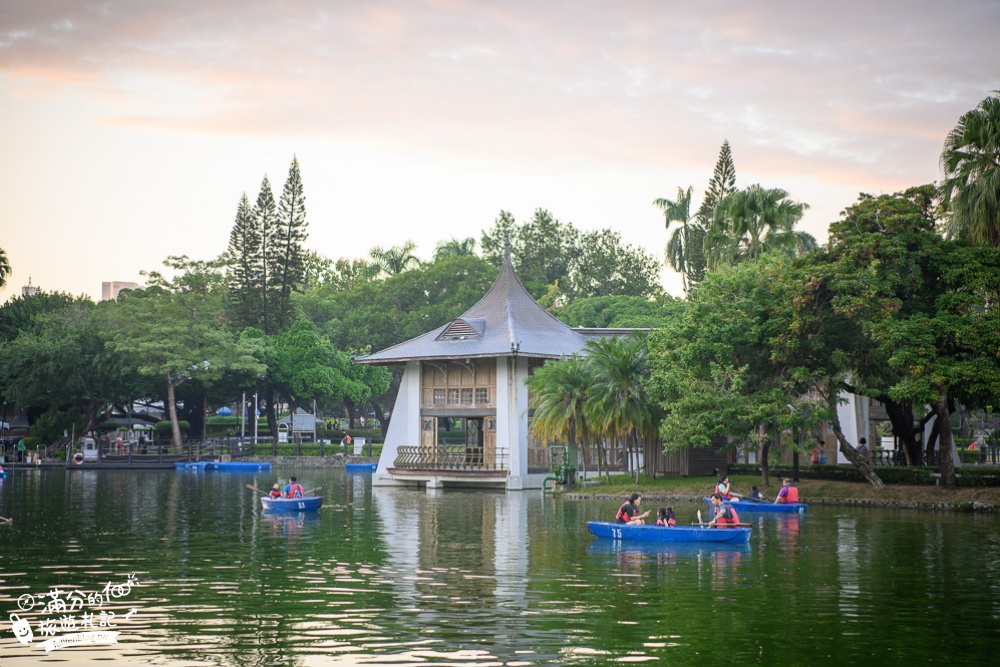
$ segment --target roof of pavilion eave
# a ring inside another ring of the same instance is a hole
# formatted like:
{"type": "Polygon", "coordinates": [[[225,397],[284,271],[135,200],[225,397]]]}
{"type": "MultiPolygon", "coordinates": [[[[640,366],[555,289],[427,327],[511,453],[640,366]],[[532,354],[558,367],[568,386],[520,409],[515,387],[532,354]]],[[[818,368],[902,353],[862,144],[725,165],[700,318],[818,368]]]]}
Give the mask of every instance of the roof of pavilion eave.
{"type": "Polygon", "coordinates": [[[499,276],[481,300],[456,319],[434,330],[394,346],[354,359],[356,363],[379,365],[397,364],[412,360],[421,360],[515,356],[543,358],[558,358],[582,351],[588,338],[555,318],[535,301],[517,278],[507,252],[499,276]]]}

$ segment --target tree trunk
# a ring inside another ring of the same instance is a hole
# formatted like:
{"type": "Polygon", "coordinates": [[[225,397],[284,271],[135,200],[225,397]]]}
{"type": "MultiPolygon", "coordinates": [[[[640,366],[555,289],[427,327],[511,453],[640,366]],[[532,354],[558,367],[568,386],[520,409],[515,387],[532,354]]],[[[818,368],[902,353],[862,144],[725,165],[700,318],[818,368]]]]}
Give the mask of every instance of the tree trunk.
{"type": "Polygon", "coordinates": [[[913,425],[915,420],[912,403],[900,404],[892,401],[884,396],[877,396],[878,400],[883,403],[892,426],[893,433],[898,439],[902,447],[906,461],[907,466],[918,465],[921,458],[920,444],[916,436],[918,432],[913,425]]]}
{"type": "Polygon", "coordinates": [[[947,390],[941,388],[940,399],[931,404],[937,414],[936,425],[939,434],[938,453],[938,461],[941,478],[940,482],[943,487],[954,490],[957,485],[957,481],[953,455],[953,442],[947,390]]]}
{"type": "Polygon", "coordinates": [[[761,471],[761,482],[764,488],[769,487],[769,477],[770,473],[769,466],[769,455],[772,441],[767,432],[762,430],[760,443],[761,471]]]}
{"type": "Polygon", "coordinates": [[[831,424],[839,444],[839,450],[852,464],[872,486],[878,489],[884,489],[884,484],[880,478],[872,471],[867,458],[863,455],[853,446],[848,441],[842,430],[836,410],[836,397],[831,402],[833,417],[831,424]]]}
{"type": "Polygon", "coordinates": [[[374,411],[379,422],[381,432],[383,439],[386,437],[388,428],[388,422],[385,417],[380,405],[376,402],[372,400],[371,404],[374,411]]]}
{"type": "Polygon", "coordinates": [[[181,446],[181,436],[177,414],[175,395],[175,386],[168,373],[165,374],[167,385],[167,399],[168,411],[171,423],[173,445],[179,453],[181,446]]]}
{"type": "Polygon", "coordinates": [[[277,443],[277,421],[275,395],[273,387],[269,385],[265,387],[265,400],[266,404],[265,409],[266,419],[273,442],[277,443]]]}

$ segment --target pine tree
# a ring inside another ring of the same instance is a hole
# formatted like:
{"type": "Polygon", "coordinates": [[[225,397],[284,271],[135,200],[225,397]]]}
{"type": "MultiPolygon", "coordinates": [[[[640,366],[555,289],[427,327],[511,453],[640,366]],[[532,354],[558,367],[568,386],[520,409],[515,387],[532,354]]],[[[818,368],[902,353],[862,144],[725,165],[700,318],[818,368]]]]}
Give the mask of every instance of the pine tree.
{"type": "Polygon", "coordinates": [[[725,138],[707,190],[696,216],[697,224],[693,232],[699,238],[692,238],[688,258],[689,280],[692,285],[702,280],[708,264],[704,252],[704,239],[706,234],[712,227],[716,217],[716,208],[719,202],[728,195],[736,191],[736,174],[729,141],[725,138]]]}
{"type": "Polygon", "coordinates": [[[230,317],[240,327],[254,326],[259,327],[261,323],[262,305],[261,278],[263,274],[263,265],[261,253],[262,237],[245,192],[240,199],[233,228],[231,232],[227,256],[229,265],[230,317]]]}
{"type": "Polygon", "coordinates": [[[308,235],[304,191],[297,157],[293,157],[278,208],[276,232],[276,259],[273,282],[276,290],[280,292],[279,302],[275,305],[274,310],[278,329],[282,330],[291,325],[291,292],[301,290],[305,281],[306,263],[306,253],[303,245],[308,235]]]}
{"type": "Polygon", "coordinates": [[[272,327],[274,320],[271,310],[274,299],[274,273],[279,264],[278,260],[280,249],[280,231],[277,218],[276,205],[268,178],[264,176],[253,214],[254,225],[259,231],[261,239],[260,253],[261,261],[261,269],[259,285],[261,304],[261,322],[266,333],[274,333],[272,327]]]}

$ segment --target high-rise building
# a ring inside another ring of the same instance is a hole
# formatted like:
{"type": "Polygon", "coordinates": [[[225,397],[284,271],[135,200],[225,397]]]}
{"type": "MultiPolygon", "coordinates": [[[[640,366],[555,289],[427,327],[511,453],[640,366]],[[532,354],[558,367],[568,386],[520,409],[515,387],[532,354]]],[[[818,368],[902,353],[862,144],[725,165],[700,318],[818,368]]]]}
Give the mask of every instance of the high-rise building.
{"type": "Polygon", "coordinates": [[[121,290],[126,289],[143,289],[143,287],[137,283],[133,282],[113,281],[108,282],[102,282],[102,300],[116,300],[121,290]]]}
{"type": "Polygon", "coordinates": [[[28,285],[22,287],[22,296],[32,296],[37,294],[38,290],[37,286],[33,286],[31,283],[31,277],[29,277],[28,285]]]}

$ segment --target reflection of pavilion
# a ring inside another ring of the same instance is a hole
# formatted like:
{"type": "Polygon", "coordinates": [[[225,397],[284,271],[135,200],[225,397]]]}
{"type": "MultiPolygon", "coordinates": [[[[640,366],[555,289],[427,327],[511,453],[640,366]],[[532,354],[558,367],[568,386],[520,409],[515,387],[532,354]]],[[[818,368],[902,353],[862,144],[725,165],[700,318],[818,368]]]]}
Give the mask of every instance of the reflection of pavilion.
{"type": "Polygon", "coordinates": [[[358,363],[378,365],[406,364],[379,465],[372,482],[376,485],[425,485],[438,488],[446,484],[488,486],[513,490],[540,488],[549,465],[544,447],[529,447],[528,393],[524,380],[547,360],[563,358],[582,351],[589,337],[621,333],[604,330],[573,330],[539,306],[516,277],[508,251],[498,278],[483,298],[460,317],[424,335],[354,360],[358,363]]]}

